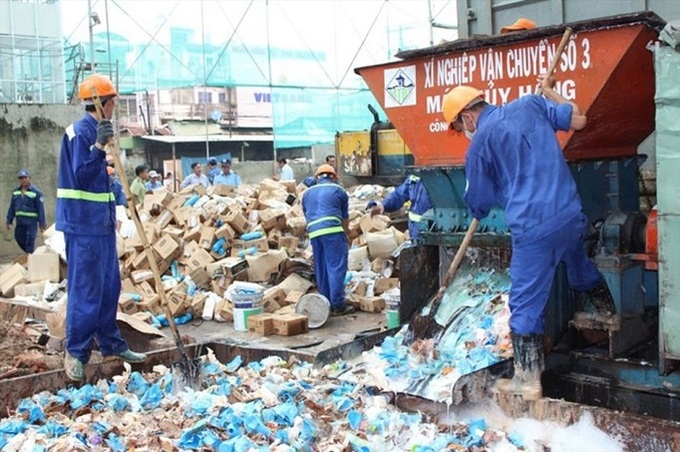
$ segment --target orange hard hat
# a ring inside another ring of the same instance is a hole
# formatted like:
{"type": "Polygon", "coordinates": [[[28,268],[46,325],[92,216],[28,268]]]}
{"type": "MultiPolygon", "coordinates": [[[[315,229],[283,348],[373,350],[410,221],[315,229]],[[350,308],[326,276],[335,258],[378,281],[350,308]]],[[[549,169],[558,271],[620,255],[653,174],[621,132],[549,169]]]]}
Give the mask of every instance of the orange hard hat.
{"type": "Polygon", "coordinates": [[[81,100],[86,104],[92,104],[92,100],[93,96],[92,91],[94,89],[97,95],[101,98],[107,98],[116,96],[119,94],[110,78],[102,74],[92,74],[84,79],[82,83],[80,84],[78,93],[81,100]]]}
{"type": "Polygon", "coordinates": [[[528,30],[532,30],[537,28],[536,23],[530,19],[524,18],[519,18],[516,22],[510,25],[505,26],[501,28],[500,33],[503,34],[509,33],[515,31],[528,30]]]}
{"type": "Polygon", "coordinates": [[[330,174],[334,176],[334,177],[338,177],[335,169],[331,165],[327,164],[321,164],[316,171],[315,176],[317,177],[323,174],[330,174]]]}
{"type": "Polygon", "coordinates": [[[470,106],[478,100],[482,100],[483,96],[483,92],[475,88],[462,85],[454,88],[446,92],[443,97],[442,106],[443,115],[448,126],[460,113],[462,111],[470,106]]]}

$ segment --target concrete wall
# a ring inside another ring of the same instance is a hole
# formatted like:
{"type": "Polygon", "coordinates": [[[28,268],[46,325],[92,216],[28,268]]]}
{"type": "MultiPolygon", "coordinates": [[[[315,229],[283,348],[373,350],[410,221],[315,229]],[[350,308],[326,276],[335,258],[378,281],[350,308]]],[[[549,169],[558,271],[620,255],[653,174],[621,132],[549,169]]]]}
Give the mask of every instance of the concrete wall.
{"type": "MultiPolygon", "coordinates": [[[[236,162],[233,166],[233,170],[238,173],[241,178],[243,183],[248,184],[258,184],[264,179],[275,174],[275,169],[276,165],[271,161],[259,161],[253,162],[248,161],[244,162],[236,162]]],[[[298,183],[302,181],[305,177],[312,175],[317,166],[310,162],[300,163],[293,161],[288,161],[294,171],[295,177],[298,183]]]]}
{"type": "Polygon", "coordinates": [[[61,139],[65,128],[82,115],[81,107],[66,105],[8,104],[0,104],[0,212],[3,218],[2,223],[3,239],[0,243],[0,259],[5,260],[22,252],[13,240],[13,229],[9,233],[5,227],[5,219],[13,191],[18,185],[16,174],[19,169],[26,168],[32,173],[32,181],[45,195],[46,214],[48,225],[54,222],[58,160],[61,139]]]}

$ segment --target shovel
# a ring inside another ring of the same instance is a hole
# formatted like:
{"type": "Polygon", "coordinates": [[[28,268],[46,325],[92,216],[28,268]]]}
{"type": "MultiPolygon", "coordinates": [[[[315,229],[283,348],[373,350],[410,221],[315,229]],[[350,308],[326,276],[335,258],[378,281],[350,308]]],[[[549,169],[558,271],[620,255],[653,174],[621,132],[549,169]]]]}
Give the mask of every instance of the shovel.
{"type": "MultiPolygon", "coordinates": [[[[179,368],[187,386],[194,387],[198,386],[200,370],[198,363],[191,359],[188,355],[173,317],[169,309],[167,297],[164,290],[160,272],[158,268],[151,244],[149,242],[137,211],[136,201],[131,191],[120,156],[120,150],[117,143],[112,140],[107,145],[111,151],[115,167],[124,190],[124,192],[129,203],[129,210],[136,227],[136,231],[139,236],[151,268],[162,306],[180,354],[180,359],[179,368]]],[[[100,121],[104,118],[103,107],[100,99],[95,90],[93,88],[92,93],[98,119],[100,121]]]]}
{"type": "Polygon", "coordinates": [[[473,218],[467,231],[463,239],[445,276],[441,286],[431,303],[428,313],[425,316],[419,313],[414,316],[410,322],[408,331],[405,337],[405,342],[411,343],[417,339],[423,339],[432,338],[442,330],[443,326],[439,325],[435,320],[435,316],[440,306],[444,295],[448,287],[455,277],[470,242],[479,224],[479,220],[473,218]]]}

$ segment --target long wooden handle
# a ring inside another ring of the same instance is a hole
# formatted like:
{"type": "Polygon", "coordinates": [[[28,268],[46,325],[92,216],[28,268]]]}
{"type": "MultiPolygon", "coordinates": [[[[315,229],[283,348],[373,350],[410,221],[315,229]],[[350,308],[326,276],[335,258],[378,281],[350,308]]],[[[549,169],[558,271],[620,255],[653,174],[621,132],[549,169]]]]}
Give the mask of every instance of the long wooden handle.
{"type": "Polygon", "coordinates": [[[473,218],[463,239],[445,276],[442,284],[437,295],[441,298],[455,276],[462,262],[466,251],[479,224],[479,220],[474,218],[473,218]]]}
{"type": "MultiPolygon", "coordinates": [[[[132,193],[127,179],[120,155],[120,149],[115,141],[111,140],[108,145],[117,172],[129,204],[129,210],[136,227],[137,234],[139,235],[141,241],[152,271],[157,292],[160,297],[160,304],[164,311],[171,330],[178,344],[182,344],[180,335],[168,306],[167,296],[165,292],[159,269],[156,262],[152,247],[148,239],[142,223],[137,212],[136,199],[132,193]]],[[[101,101],[94,88],[92,94],[97,113],[99,122],[104,118],[104,114],[101,101]]]]}
{"type": "MultiPolygon", "coordinates": [[[[548,76],[552,75],[556,68],[573,32],[573,30],[569,27],[567,27],[557,48],[554,56],[552,61],[546,74],[548,76]]],[[[542,87],[539,86],[537,93],[539,95],[542,91],[542,87]]]]}
{"type": "Polygon", "coordinates": [[[458,270],[468,247],[475,232],[479,224],[479,219],[473,218],[460,245],[448,270],[445,276],[443,286],[446,287],[450,284],[458,270]]]}

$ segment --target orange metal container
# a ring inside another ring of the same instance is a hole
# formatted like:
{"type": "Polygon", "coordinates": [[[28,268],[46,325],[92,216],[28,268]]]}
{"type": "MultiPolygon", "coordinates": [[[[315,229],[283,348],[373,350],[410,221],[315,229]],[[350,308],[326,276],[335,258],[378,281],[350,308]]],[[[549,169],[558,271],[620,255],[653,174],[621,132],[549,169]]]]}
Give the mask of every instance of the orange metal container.
{"type": "MultiPolygon", "coordinates": [[[[398,54],[402,61],[354,69],[361,75],[389,118],[411,150],[417,166],[443,166],[463,164],[468,142],[463,136],[449,130],[441,112],[442,96],[448,88],[463,84],[483,90],[489,103],[500,105],[535,91],[537,76],[547,70],[566,26],[544,28],[512,34],[462,40],[398,54]]],[[[646,45],[657,38],[659,29],[665,22],[653,13],[642,13],[570,24],[574,32],[555,71],[556,88],[564,97],[577,103],[588,115],[587,129],[577,133],[558,132],[559,141],[568,159],[609,158],[635,155],[637,146],[654,130],[654,84],[653,55],[646,45]]]]}

